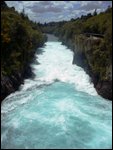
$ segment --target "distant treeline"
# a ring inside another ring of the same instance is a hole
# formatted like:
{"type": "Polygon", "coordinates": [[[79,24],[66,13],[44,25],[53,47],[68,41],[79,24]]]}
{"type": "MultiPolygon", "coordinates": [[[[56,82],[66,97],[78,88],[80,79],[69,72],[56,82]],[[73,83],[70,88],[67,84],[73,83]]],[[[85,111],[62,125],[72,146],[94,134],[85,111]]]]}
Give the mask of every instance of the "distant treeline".
{"type": "Polygon", "coordinates": [[[105,12],[100,12],[100,14],[97,14],[96,9],[93,14],[89,13],[87,15],[83,15],[80,17],[74,19],[73,17],[70,21],[51,22],[42,24],[40,23],[37,24],[42,28],[43,33],[44,32],[48,32],[58,34],[62,33],[60,34],[64,35],[64,33],[67,37],[71,37],[75,34],[85,33],[90,32],[88,33],[105,34],[110,34],[112,30],[112,26],[111,28],[112,22],[111,18],[112,16],[112,8],[110,7],[108,7],[105,12]]]}

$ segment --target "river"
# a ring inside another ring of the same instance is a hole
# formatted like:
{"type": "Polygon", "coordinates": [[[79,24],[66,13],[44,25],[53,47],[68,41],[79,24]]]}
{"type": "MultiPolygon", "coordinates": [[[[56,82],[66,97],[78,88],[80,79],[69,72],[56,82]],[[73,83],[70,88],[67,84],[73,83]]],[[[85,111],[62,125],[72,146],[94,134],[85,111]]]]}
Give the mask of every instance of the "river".
{"type": "Polygon", "coordinates": [[[36,50],[35,58],[34,63],[31,64],[35,78],[25,79],[24,84],[20,86],[20,89],[14,93],[10,94],[2,103],[1,108],[1,148],[4,149],[70,149],[104,149],[108,149],[112,148],[112,102],[105,99],[99,96],[93,86],[88,75],[84,71],[81,67],[72,64],[73,56],[73,52],[65,46],[59,41],[54,37],[52,41],[50,35],[48,40],[43,47],[36,50]]]}

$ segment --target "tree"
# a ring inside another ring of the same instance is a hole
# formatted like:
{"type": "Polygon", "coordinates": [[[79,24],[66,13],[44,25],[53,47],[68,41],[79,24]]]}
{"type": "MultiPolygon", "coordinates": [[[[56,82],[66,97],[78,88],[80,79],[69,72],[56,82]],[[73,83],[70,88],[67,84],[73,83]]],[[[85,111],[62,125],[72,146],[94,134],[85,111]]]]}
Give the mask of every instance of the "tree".
{"type": "Polygon", "coordinates": [[[110,13],[112,10],[110,6],[110,4],[106,10],[107,13],[110,13]]]}
{"type": "Polygon", "coordinates": [[[8,8],[6,3],[4,2],[6,1],[2,1],[0,2],[1,4],[1,8],[4,8],[2,9],[7,8],[8,8]]]}
{"type": "Polygon", "coordinates": [[[91,15],[93,14],[89,13],[87,14],[87,18],[89,18],[93,16],[91,15]]]}
{"type": "Polygon", "coordinates": [[[96,8],[93,14],[93,16],[96,16],[97,14],[96,8]]]}
{"type": "Polygon", "coordinates": [[[72,22],[76,20],[74,19],[73,17],[71,20],[72,22]]]}
{"type": "Polygon", "coordinates": [[[23,19],[27,18],[26,17],[24,7],[21,13],[22,20],[23,19]]]}

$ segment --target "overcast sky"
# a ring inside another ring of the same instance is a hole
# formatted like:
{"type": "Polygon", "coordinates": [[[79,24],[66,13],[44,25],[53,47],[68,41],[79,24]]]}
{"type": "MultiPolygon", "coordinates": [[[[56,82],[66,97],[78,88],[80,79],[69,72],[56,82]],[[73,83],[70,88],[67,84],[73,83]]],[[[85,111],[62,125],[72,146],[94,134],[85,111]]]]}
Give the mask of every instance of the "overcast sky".
{"type": "Polygon", "coordinates": [[[76,18],[81,16],[82,14],[84,15],[88,13],[93,13],[95,9],[96,9],[98,13],[105,10],[109,5],[112,6],[112,1],[5,1],[9,7],[10,7],[14,6],[17,11],[21,12],[23,9],[24,7],[25,12],[29,17],[30,19],[34,21],[43,23],[46,22],[55,21],[68,20],[72,18],[76,18]]]}

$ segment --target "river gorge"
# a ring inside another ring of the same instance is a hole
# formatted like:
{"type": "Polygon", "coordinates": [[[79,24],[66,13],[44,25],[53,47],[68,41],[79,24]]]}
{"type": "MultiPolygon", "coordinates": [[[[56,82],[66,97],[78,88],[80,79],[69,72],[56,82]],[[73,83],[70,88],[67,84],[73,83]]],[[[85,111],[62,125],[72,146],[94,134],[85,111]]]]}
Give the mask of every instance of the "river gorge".
{"type": "Polygon", "coordinates": [[[20,86],[19,90],[11,94],[2,101],[1,112],[2,116],[1,121],[1,129],[2,149],[36,149],[40,148],[45,149],[59,148],[65,149],[69,148],[76,149],[106,149],[112,148],[112,102],[105,99],[98,95],[94,87],[93,83],[91,83],[90,78],[83,69],[75,64],[72,64],[73,58],[73,52],[54,37],[49,36],[48,40],[43,47],[36,50],[34,62],[31,65],[33,72],[35,76],[34,78],[25,79],[23,84],[20,86]]]}

